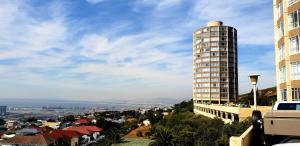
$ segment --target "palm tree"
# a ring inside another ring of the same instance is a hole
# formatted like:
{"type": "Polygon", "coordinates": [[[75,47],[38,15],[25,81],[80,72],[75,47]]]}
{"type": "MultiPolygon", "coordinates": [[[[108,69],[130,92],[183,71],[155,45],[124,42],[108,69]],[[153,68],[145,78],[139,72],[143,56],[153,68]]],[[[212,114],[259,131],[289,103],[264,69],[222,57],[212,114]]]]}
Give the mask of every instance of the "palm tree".
{"type": "Polygon", "coordinates": [[[155,135],[157,139],[153,142],[150,143],[149,146],[174,146],[174,138],[170,129],[165,127],[160,127],[155,129],[155,135]]]}

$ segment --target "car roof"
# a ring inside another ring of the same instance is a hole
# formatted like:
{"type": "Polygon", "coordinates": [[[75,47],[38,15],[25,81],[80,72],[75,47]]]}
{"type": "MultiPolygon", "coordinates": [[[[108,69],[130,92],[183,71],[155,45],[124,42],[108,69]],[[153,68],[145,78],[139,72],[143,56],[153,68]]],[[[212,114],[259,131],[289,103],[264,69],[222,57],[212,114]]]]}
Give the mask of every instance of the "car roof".
{"type": "Polygon", "coordinates": [[[280,101],[276,102],[276,104],[285,103],[300,103],[300,101],[280,101]]]}

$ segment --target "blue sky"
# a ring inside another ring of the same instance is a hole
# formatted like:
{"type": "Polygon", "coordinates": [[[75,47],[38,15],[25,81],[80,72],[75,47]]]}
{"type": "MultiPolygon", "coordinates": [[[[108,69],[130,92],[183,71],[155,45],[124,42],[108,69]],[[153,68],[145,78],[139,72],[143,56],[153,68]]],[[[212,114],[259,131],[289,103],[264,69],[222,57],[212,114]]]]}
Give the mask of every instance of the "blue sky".
{"type": "Polygon", "coordinates": [[[157,98],[191,98],[192,92],[192,32],[199,27],[206,25],[206,21],[221,20],[226,25],[232,26],[238,29],[239,61],[239,92],[244,93],[249,91],[251,87],[247,75],[254,72],[262,75],[258,87],[263,88],[275,85],[272,0],[214,0],[164,0],[56,0],[47,1],[27,0],[0,0],[0,90],[0,98],[33,98],[46,99],[50,98],[80,100],[105,101],[140,101],[145,102],[157,98]]]}

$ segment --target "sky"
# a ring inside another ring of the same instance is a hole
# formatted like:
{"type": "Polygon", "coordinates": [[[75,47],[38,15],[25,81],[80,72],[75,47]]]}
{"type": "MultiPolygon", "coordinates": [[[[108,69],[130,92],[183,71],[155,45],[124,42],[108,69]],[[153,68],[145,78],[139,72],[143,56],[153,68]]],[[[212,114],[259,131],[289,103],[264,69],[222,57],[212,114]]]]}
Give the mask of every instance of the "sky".
{"type": "Polygon", "coordinates": [[[196,29],[206,25],[208,21],[218,20],[223,21],[224,25],[233,26],[238,30],[239,92],[243,93],[251,91],[251,86],[248,76],[251,72],[261,74],[258,85],[259,88],[275,86],[275,66],[273,34],[273,21],[272,0],[213,0],[154,0],[51,0],[47,1],[31,0],[0,0],[0,99],[14,98],[35,99],[55,99],[101,101],[112,101],[119,102],[127,100],[134,102],[139,101],[145,102],[159,98],[172,99],[192,99],[192,34],[196,29]]]}

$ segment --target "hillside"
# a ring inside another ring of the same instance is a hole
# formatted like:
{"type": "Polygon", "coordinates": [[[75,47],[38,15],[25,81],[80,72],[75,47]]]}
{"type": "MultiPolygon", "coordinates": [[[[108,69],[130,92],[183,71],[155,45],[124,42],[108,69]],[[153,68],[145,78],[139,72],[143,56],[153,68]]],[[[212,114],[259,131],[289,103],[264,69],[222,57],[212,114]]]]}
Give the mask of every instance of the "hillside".
{"type": "MultiPolygon", "coordinates": [[[[276,87],[270,87],[272,88],[268,88],[260,90],[257,91],[257,104],[263,106],[271,106],[277,99],[277,92],[276,87]]],[[[252,89],[249,93],[243,94],[238,96],[237,103],[249,104],[253,104],[254,100],[253,97],[253,91],[252,89]]]]}

